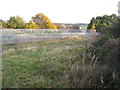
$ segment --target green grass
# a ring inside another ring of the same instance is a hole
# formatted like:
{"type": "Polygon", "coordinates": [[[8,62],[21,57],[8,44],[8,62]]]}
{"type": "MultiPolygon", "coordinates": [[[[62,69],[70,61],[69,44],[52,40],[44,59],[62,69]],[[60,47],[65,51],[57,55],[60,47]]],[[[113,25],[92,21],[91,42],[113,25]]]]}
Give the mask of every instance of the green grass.
{"type": "Polygon", "coordinates": [[[100,88],[115,87],[120,87],[120,78],[119,80],[120,74],[120,64],[119,66],[120,61],[118,59],[118,55],[119,53],[117,51],[119,47],[118,44],[120,39],[109,39],[105,37],[102,36],[98,37],[89,38],[88,40],[66,40],[68,39],[60,40],[55,40],[45,41],[30,43],[22,43],[3,45],[2,48],[3,54],[2,58],[3,72],[2,74],[3,76],[2,80],[3,88],[51,88],[49,87],[58,88],[73,88],[80,87],[91,88],[96,87],[100,88]],[[103,83],[100,81],[103,80],[103,83]],[[114,78],[113,76],[114,73],[114,78]],[[102,79],[100,78],[103,77],[102,79]]]}
{"type": "Polygon", "coordinates": [[[4,45],[2,46],[3,50],[4,53],[2,57],[3,63],[3,88],[7,88],[24,87],[30,87],[28,88],[36,87],[71,87],[69,84],[66,86],[62,83],[62,79],[63,81],[65,75],[69,69],[72,61],[74,61],[74,57],[77,56],[78,52],[80,52],[82,49],[81,42],[83,41],[77,40],[56,40],[52,41],[46,41],[31,43],[13,44],[4,45]]]}
{"type": "Polygon", "coordinates": [[[81,29],[87,29],[87,27],[83,26],[81,26],[81,29]]]}

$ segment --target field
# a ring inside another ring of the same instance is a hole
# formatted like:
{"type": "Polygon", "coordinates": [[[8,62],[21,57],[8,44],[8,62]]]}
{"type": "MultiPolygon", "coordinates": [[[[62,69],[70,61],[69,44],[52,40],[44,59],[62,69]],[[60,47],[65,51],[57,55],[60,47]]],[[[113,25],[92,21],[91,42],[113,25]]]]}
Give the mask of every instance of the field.
{"type": "Polygon", "coordinates": [[[4,53],[2,58],[3,60],[3,87],[44,87],[62,87],[60,86],[69,87],[71,86],[64,86],[62,83],[62,79],[64,79],[66,77],[64,76],[66,72],[64,71],[68,71],[70,66],[70,63],[75,60],[74,59],[78,53],[78,51],[82,50],[82,46],[81,45],[82,41],[80,40],[56,40],[52,41],[45,41],[33,43],[15,44],[3,45],[3,53],[4,53]]]}
{"type": "MultiPolygon", "coordinates": [[[[56,40],[52,40],[37,42],[31,43],[33,42],[25,43],[20,43],[3,45],[2,47],[3,51],[2,62],[3,60],[3,68],[2,72],[3,76],[2,85],[3,83],[3,88],[42,88],[40,87],[47,88],[52,88],[50,87],[59,88],[84,87],[104,87],[105,84],[101,85],[103,76],[103,80],[108,74],[113,73],[111,65],[112,65],[111,62],[109,67],[109,62],[105,63],[100,61],[96,61],[95,57],[97,57],[100,59],[104,58],[105,52],[107,55],[106,50],[111,50],[113,46],[113,45],[108,47],[108,46],[103,45],[100,50],[100,46],[97,45],[105,42],[105,38],[98,41],[97,43],[97,39],[89,38],[84,40],[76,39],[70,39],[56,40]],[[95,47],[91,48],[91,52],[93,49],[98,51],[97,55],[92,54],[86,53],[92,44],[90,43],[94,43],[95,47]],[[93,60],[97,62],[97,65],[92,65],[93,61],[93,60]],[[105,75],[103,74],[107,71],[105,75]]],[[[106,88],[107,86],[106,85],[111,86],[111,81],[109,81],[105,86],[106,88]]],[[[118,83],[116,86],[118,87],[118,83]]],[[[115,79],[116,80],[117,76],[115,79]]]]}

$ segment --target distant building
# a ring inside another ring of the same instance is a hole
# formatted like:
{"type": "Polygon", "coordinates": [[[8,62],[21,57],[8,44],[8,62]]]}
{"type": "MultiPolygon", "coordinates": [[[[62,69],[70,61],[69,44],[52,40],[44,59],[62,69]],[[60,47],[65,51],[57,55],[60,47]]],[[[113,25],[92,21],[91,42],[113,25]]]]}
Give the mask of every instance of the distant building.
{"type": "Polygon", "coordinates": [[[66,29],[66,26],[62,23],[54,23],[57,27],[59,29],[66,29]]]}
{"type": "Polygon", "coordinates": [[[55,25],[60,26],[64,26],[66,30],[67,29],[73,29],[78,27],[78,29],[82,29],[86,27],[87,29],[88,24],[86,23],[54,23],[55,25]]]}

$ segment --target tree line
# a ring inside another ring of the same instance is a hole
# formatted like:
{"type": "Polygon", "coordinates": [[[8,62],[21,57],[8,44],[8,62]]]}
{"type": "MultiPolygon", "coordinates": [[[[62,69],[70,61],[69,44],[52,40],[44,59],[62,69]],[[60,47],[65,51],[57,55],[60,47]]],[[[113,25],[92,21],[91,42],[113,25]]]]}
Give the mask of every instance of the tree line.
{"type": "MultiPolygon", "coordinates": [[[[21,17],[17,16],[10,17],[9,20],[5,21],[4,22],[1,18],[0,21],[0,28],[15,29],[66,29],[65,25],[63,26],[64,25],[59,25],[52,23],[50,19],[42,13],[39,13],[37,14],[31,18],[32,19],[28,22],[30,23],[26,23],[21,17]]],[[[120,25],[120,20],[117,18],[119,17],[114,14],[111,15],[106,15],[94,17],[91,19],[89,24],[88,25],[87,29],[96,29],[97,32],[100,32],[106,34],[110,36],[117,37],[119,37],[120,33],[120,30],[118,26],[120,25]]],[[[78,29],[80,28],[76,25],[74,25],[73,24],[72,29],[78,29]]]]}
{"type": "Polygon", "coordinates": [[[120,24],[120,20],[119,20],[117,15],[115,14],[111,14],[113,15],[105,15],[101,16],[93,17],[88,25],[87,29],[96,29],[96,31],[107,35],[110,36],[115,37],[119,37],[120,35],[120,29],[119,28],[120,24]]]}
{"type": "Polygon", "coordinates": [[[14,16],[10,17],[10,19],[6,21],[2,21],[4,20],[0,19],[1,26],[0,24],[1,28],[14,29],[57,29],[57,26],[53,23],[52,23],[50,19],[42,13],[38,13],[37,15],[33,16],[29,22],[30,23],[26,23],[25,20],[22,20],[24,19],[18,16],[14,16]]]}

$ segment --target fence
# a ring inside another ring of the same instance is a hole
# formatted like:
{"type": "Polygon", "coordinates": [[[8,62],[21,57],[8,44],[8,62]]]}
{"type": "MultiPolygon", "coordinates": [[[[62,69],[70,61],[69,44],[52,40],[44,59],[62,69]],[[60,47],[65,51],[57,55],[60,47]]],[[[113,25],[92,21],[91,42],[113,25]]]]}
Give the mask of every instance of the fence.
{"type": "Polygon", "coordinates": [[[98,34],[95,32],[93,32],[89,30],[77,30],[73,29],[75,30],[65,29],[0,29],[2,31],[2,35],[1,33],[0,38],[2,38],[2,41],[1,39],[0,44],[6,44],[13,43],[22,42],[37,41],[41,40],[56,39],[60,39],[66,37],[79,37],[83,36],[86,37],[98,34]]]}

